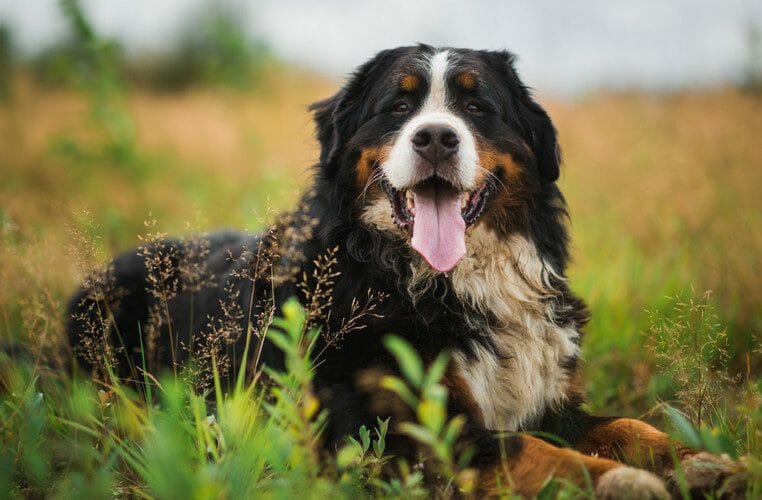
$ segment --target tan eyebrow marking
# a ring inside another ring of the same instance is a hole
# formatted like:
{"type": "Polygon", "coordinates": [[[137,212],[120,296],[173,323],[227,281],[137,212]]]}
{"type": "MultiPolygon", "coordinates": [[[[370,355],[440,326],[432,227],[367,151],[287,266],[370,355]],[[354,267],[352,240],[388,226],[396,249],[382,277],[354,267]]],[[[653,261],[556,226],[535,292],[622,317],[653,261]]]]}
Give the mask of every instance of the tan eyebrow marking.
{"type": "Polygon", "coordinates": [[[409,92],[415,90],[419,86],[420,82],[419,78],[414,75],[404,75],[400,81],[400,85],[402,89],[409,92]]]}
{"type": "Polygon", "coordinates": [[[465,71],[457,75],[457,83],[465,89],[470,90],[476,87],[477,81],[476,77],[473,73],[465,71]]]}

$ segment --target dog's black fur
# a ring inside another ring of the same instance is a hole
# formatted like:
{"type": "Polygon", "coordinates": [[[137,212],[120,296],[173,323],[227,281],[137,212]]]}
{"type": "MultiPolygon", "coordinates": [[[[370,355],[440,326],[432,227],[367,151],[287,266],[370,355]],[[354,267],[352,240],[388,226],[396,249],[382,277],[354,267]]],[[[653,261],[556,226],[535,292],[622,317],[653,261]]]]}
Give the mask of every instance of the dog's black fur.
{"type": "MultiPolygon", "coordinates": [[[[211,319],[223,317],[222,305],[234,299],[243,314],[238,320],[243,332],[273,305],[276,311],[291,296],[306,302],[304,280],[312,288],[316,261],[336,247],[331,310],[318,321],[323,333],[314,352],[321,353],[313,385],[323,407],[329,409],[329,424],[325,432],[326,445],[332,450],[363,425],[372,426],[380,410],[396,417],[395,408],[380,409],[374,398],[379,394],[358,381],[369,374],[395,373],[396,364],[381,341],[390,332],[408,340],[427,363],[443,351],[462,353],[466,359],[475,359],[477,350],[503,356],[491,328],[505,320],[474,306],[454,292],[448,273],[435,273],[424,293],[412,298],[408,286],[417,256],[403,233],[386,230],[361,219],[371,196],[384,200],[381,188],[367,183],[360,173],[365,152],[382,149],[409,118],[396,110],[401,98],[415,109],[430,83],[418,69],[420,62],[436,53],[433,47],[422,45],[383,51],[359,68],[335,96],[312,105],[321,149],[313,184],[294,213],[266,234],[251,236],[235,232],[219,232],[208,236],[209,252],[202,261],[214,281],[191,294],[177,270],[188,246],[180,240],[163,242],[161,247],[175,271],[162,279],[175,292],[167,303],[176,345],[171,347],[166,324],[161,329],[156,365],[170,367],[172,350],[181,364],[187,356],[188,331],[201,338],[211,319]],[[331,333],[341,332],[355,299],[361,305],[372,292],[375,310],[362,319],[362,327],[331,340],[331,333]],[[404,91],[392,83],[399,74],[415,74],[418,79],[404,91]],[[255,281],[245,278],[258,265],[255,281]]],[[[588,319],[584,304],[570,292],[563,275],[569,258],[565,203],[557,185],[560,157],[554,126],[516,74],[511,53],[450,49],[453,73],[478,74],[478,86],[452,87],[449,105],[459,110],[467,100],[478,99],[479,110],[466,118],[481,147],[512,160],[511,171],[504,163],[495,167],[487,181],[492,192],[479,223],[489,227],[502,242],[518,234],[535,247],[539,260],[554,269],[544,283],[557,292],[542,301],[542,307],[551,307],[554,325],[578,331],[588,319]]],[[[117,291],[107,314],[90,288],[84,287],[72,300],[68,330],[73,345],[79,344],[87,323],[101,311],[101,317],[113,314],[112,339],[118,333],[125,350],[118,357],[119,376],[134,379],[130,366],[142,366],[141,351],[151,308],[161,301],[146,289],[150,273],[145,256],[134,249],[113,260],[111,289],[117,291]]],[[[577,382],[577,355],[558,360],[571,382],[562,401],[543,408],[518,429],[554,434],[573,447],[584,448],[590,433],[614,420],[589,416],[579,407],[583,400],[577,382]]],[[[474,466],[482,469],[498,462],[502,453],[519,458],[528,441],[517,436],[497,440],[485,425],[462,380],[448,371],[449,415],[464,414],[469,418],[463,441],[478,448],[474,466]]],[[[275,368],[283,368],[282,354],[267,342],[260,362],[275,368]]],[[[241,356],[245,334],[225,349],[241,356]]],[[[240,360],[234,358],[227,373],[233,378],[240,360]]]]}

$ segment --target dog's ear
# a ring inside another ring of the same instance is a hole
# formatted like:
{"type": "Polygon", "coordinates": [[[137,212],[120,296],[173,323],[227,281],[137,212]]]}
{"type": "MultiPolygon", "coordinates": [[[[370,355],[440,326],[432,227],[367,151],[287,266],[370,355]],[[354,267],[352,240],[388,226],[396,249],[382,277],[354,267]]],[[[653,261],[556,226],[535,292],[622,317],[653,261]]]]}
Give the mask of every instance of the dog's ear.
{"type": "Polygon", "coordinates": [[[323,167],[331,171],[331,167],[342,153],[347,142],[356,132],[368,110],[369,103],[367,97],[371,86],[370,82],[375,81],[387,70],[395,59],[398,53],[410,49],[403,47],[381,51],[358,68],[339,92],[330,98],[312,104],[309,109],[313,112],[317,130],[317,135],[321,148],[320,161],[323,167]]]}
{"type": "Polygon", "coordinates": [[[511,111],[517,116],[508,116],[509,121],[513,121],[520,130],[535,158],[539,181],[544,184],[558,180],[561,160],[561,154],[557,139],[556,129],[547,113],[533,98],[530,91],[521,81],[514,67],[515,56],[506,51],[488,53],[493,57],[498,57],[502,63],[502,67],[506,73],[504,76],[507,90],[515,104],[515,108],[511,111]]]}
{"type": "Polygon", "coordinates": [[[339,136],[336,117],[338,109],[345,98],[346,90],[342,89],[338,93],[331,97],[312,104],[309,108],[313,115],[316,126],[317,136],[321,148],[320,157],[320,163],[323,165],[329,165],[334,161],[338,153],[340,139],[339,136]]]}
{"type": "Polygon", "coordinates": [[[340,155],[347,140],[354,134],[358,124],[360,111],[356,104],[363,101],[362,97],[367,87],[366,83],[372,70],[376,65],[376,61],[384,54],[381,53],[360,67],[337,94],[324,100],[312,104],[309,109],[313,112],[317,130],[317,137],[320,143],[321,149],[320,159],[321,165],[329,171],[333,171],[332,166],[340,155]]]}
{"type": "Polygon", "coordinates": [[[530,134],[531,142],[530,147],[532,148],[536,158],[540,181],[544,184],[553,182],[557,180],[560,172],[561,154],[560,148],[558,144],[556,130],[550,118],[545,110],[538,104],[530,98],[528,106],[530,121],[530,134]]]}

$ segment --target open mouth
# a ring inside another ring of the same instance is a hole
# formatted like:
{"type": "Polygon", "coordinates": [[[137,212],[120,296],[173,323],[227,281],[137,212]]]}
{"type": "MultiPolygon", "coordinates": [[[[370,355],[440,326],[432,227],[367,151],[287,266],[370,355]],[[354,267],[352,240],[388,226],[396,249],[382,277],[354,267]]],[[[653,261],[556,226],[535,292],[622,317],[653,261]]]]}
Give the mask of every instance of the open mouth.
{"type": "Polygon", "coordinates": [[[422,255],[433,268],[442,272],[447,272],[453,268],[465,253],[465,229],[476,222],[483,213],[492,188],[489,180],[474,191],[461,191],[448,182],[438,177],[432,177],[406,190],[397,190],[386,180],[382,180],[382,186],[388,197],[392,208],[392,215],[398,227],[412,233],[411,246],[422,255]]]}
{"type": "Polygon", "coordinates": [[[414,225],[416,213],[416,193],[432,190],[449,195],[454,194],[459,197],[460,207],[460,213],[467,227],[475,223],[483,213],[488,199],[492,191],[491,184],[489,180],[472,192],[459,191],[446,180],[436,177],[432,177],[420,183],[411,189],[397,190],[384,178],[381,183],[383,189],[387,195],[392,206],[395,224],[402,229],[412,231],[414,225]]]}

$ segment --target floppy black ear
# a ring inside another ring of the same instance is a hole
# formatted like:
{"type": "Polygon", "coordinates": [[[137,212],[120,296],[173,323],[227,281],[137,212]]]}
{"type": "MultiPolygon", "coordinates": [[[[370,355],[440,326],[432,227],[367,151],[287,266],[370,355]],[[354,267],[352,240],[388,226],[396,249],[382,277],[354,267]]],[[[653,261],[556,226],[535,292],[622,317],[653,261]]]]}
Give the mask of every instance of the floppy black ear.
{"type": "Polygon", "coordinates": [[[342,102],[345,100],[346,90],[342,89],[338,93],[331,97],[312,104],[308,109],[312,111],[317,131],[317,137],[321,147],[320,158],[321,165],[327,165],[333,162],[338,154],[340,140],[337,123],[337,112],[342,102]]]}
{"type": "Polygon", "coordinates": [[[545,110],[530,97],[528,109],[529,113],[531,142],[530,146],[535,154],[540,181],[544,184],[553,182],[557,180],[559,176],[561,157],[560,148],[557,141],[557,135],[556,130],[550,118],[545,110]]]}
{"type": "Polygon", "coordinates": [[[505,76],[507,89],[516,105],[518,116],[514,117],[535,157],[540,182],[544,184],[553,182],[558,179],[561,159],[560,149],[557,142],[556,129],[547,113],[532,97],[530,90],[521,81],[515,68],[515,56],[506,50],[497,52],[490,52],[488,56],[498,58],[507,74],[505,76]]]}
{"type": "Polygon", "coordinates": [[[372,71],[383,57],[387,51],[380,53],[357,69],[341,90],[334,96],[311,105],[309,110],[313,111],[317,130],[317,136],[321,146],[320,160],[323,167],[330,167],[340,154],[344,144],[353,133],[357,125],[359,111],[354,104],[362,100],[361,96],[366,91],[366,81],[372,71]]]}
{"type": "Polygon", "coordinates": [[[401,52],[411,50],[410,46],[382,51],[359,67],[352,75],[344,87],[334,96],[311,105],[309,109],[314,112],[314,118],[317,128],[317,136],[321,146],[320,162],[324,167],[328,167],[335,162],[347,142],[355,132],[367,111],[368,102],[366,95],[370,88],[370,82],[381,76],[401,52]]]}

